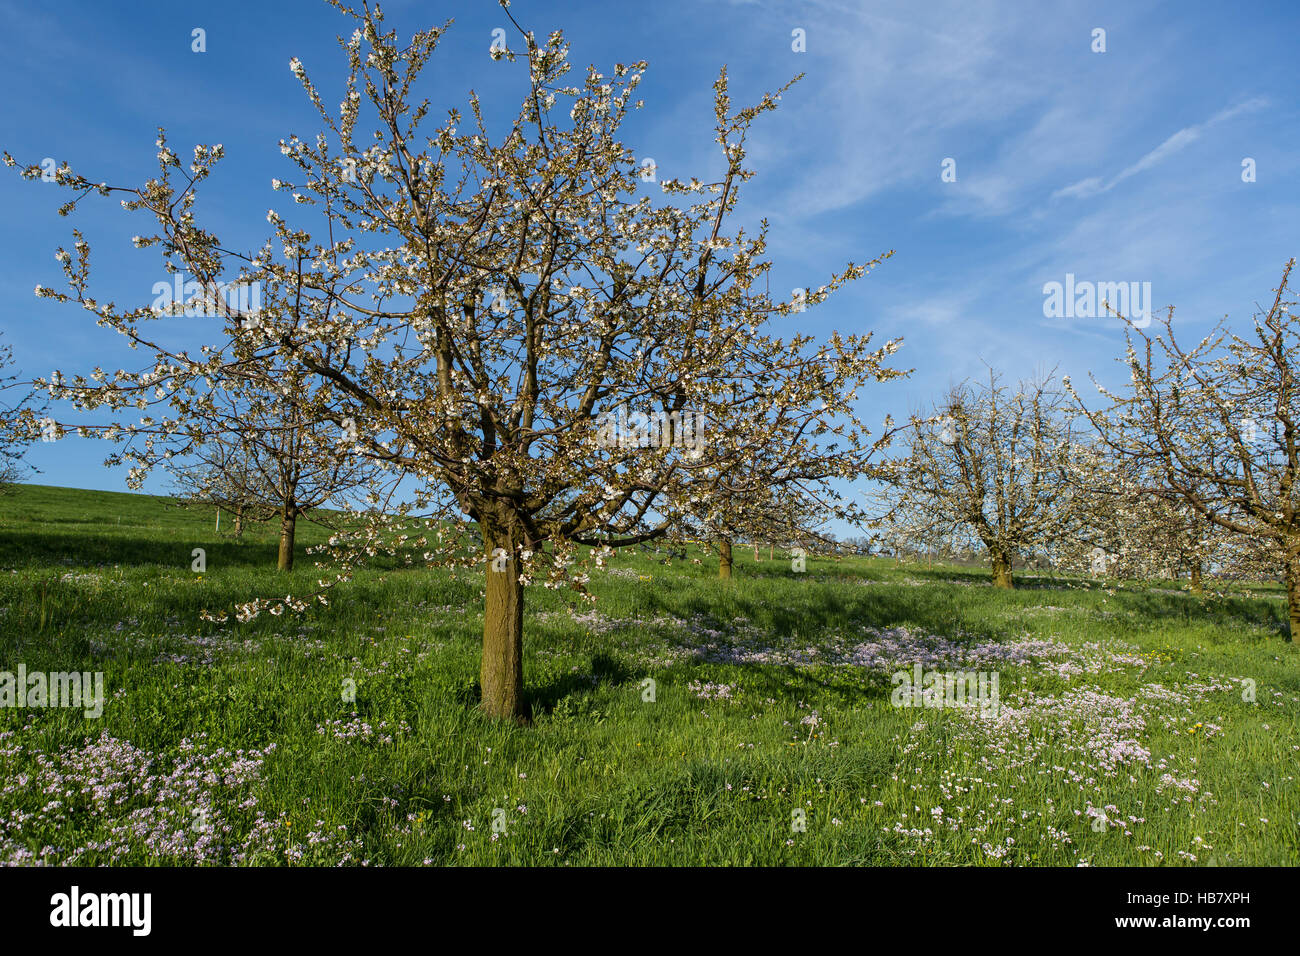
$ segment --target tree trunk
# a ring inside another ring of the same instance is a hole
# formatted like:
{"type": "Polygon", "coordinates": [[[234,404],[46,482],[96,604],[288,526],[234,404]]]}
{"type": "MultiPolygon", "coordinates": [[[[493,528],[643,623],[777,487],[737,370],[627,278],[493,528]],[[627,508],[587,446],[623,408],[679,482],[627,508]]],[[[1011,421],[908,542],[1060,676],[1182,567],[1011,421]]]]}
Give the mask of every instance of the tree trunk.
{"type": "Polygon", "coordinates": [[[754,551],[754,557],[755,563],[759,563],[762,560],[760,556],[758,543],[755,541],[753,545],[754,551]]]}
{"type": "Polygon", "coordinates": [[[485,608],[482,655],[480,677],[481,711],[490,717],[524,722],[530,717],[523,690],[522,652],[524,589],[519,580],[515,543],[507,530],[488,527],[483,535],[487,560],[485,608]]]}
{"type": "Polygon", "coordinates": [[[719,579],[732,579],[732,547],[730,539],[722,539],[719,543],[719,579]]]}
{"type": "Polygon", "coordinates": [[[774,543],[769,543],[769,560],[774,560],[774,543]]]}
{"type": "Polygon", "coordinates": [[[1286,572],[1285,576],[1289,621],[1289,629],[1286,639],[1289,642],[1293,640],[1296,634],[1300,632],[1300,556],[1292,556],[1285,559],[1286,565],[1286,572]]]}
{"type": "Polygon", "coordinates": [[[241,537],[243,532],[244,509],[238,507],[234,512],[234,533],[236,538],[241,537]]]}
{"type": "Polygon", "coordinates": [[[278,561],[277,568],[281,571],[289,571],[293,569],[297,508],[291,504],[284,507],[281,517],[281,530],[279,542],[278,561]]]}
{"type": "Polygon", "coordinates": [[[1000,552],[995,551],[991,555],[993,582],[994,588],[1013,589],[1014,585],[1012,570],[1012,563],[1010,557],[1000,552]]]}
{"type": "Polygon", "coordinates": [[[1190,588],[1193,593],[1203,593],[1202,574],[1202,570],[1199,562],[1192,565],[1190,573],[1190,588]]]}

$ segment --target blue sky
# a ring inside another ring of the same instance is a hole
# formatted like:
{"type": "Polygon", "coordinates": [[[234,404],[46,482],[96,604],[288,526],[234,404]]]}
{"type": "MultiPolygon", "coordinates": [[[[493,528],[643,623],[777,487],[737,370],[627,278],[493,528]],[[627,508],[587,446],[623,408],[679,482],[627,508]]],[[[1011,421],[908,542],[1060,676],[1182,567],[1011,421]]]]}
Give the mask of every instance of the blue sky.
{"type": "MultiPolygon", "coordinates": [[[[1300,150],[1296,3],[1095,3],[668,0],[647,4],[514,0],[512,13],[538,34],[565,29],[577,68],[647,59],[643,109],[625,129],[626,145],[657,163],[661,178],[714,174],[711,86],[721,65],[728,64],[734,104],[754,101],[801,71],[808,74],[756,128],[749,157],[759,172],[742,199],[741,220],[770,219],[775,290],[821,284],[832,269],[894,249],[893,258],[826,304],[789,320],[789,332],[865,332],[906,340],[896,362],[916,372],[862,396],[867,420],[908,413],[991,363],[1013,380],[1055,367],[1081,381],[1090,369],[1111,380],[1124,337],[1114,318],[1045,318],[1043,285],[1051,281],[1149,282],[1156,307],[1174,304],[1188,342],[1225,314],[1243,324],[1276,284],[1285,260],[1300,253],[1300,150]],[[941,180],[944,159],[955,160],[956,181],[941,180]],[[1241,179],[1245,158],[1254,159],[1256,182],[1241,179]],[[806,35],[806,53],[791,49],[796,28],[806,35]],[[1105,30],[1105,52],[1092,51],[1097,28],[1105,30]]],[[[200,213],[229,246],[246,247],[264,237],[266,209],[285,207],[269,181],[289,171],[277,140],[316,131],[311,108],[287,65],[299,57],[331,103],[338,101],[345,62],[333,38],[352,29],[344,17],[317,0],[113,3],[68,1],[40,10],[25,2],[0,0],[0,78],[6,91],[0,145],[25,163],[52,157],[95,179],[135,184],[155,173],[155,126],[166,126],[170,145],[184,156],[193,143],[223,143],[227,157],[200,200],[200,213]],[[191,52],[193,29],[206,30],[206,53],[191,52]]],[[[136,366],[139,360],[81,310],[33,298],[34,285],[62,286],[54,248],[70,244],[73,221],[54,215],[63,191],[1,169],[0,328],[26,374],[136,366]]],[[[515,112],[521,67],[489,58],[493,28],[509,26],[494,2],[402,2],[383,3],[390,24],[403,33],[455,18],[424,80],[436,117],[477,89],[489,108],[515,112]]],[[[98,298],[144,304],[163,275],[155,252],[131,249],[128,238],[148,225],[110,200],[93,200],[75,219],[91,240],[98,298]]],[[[71,437],[33,447],[28,458],[46,484],[123,490],[124,472],[101,468],[108,444],[71,437]]]]}

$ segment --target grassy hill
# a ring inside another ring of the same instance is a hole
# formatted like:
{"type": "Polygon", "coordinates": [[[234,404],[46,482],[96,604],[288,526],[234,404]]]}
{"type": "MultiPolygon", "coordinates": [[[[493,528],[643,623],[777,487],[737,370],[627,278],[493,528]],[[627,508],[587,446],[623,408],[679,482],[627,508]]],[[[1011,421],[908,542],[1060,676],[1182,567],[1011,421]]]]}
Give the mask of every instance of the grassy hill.
{"type": "Polygon", "coordinates": [[[663,864],[1294,865],[1299,862],[1300,658],[1282,636],[1286,614],[1277,587],[1195,596],[1167,587],[1024,576],[1015,592],[995,591],[978,570],[811,557],[803,574],[785,560],[755,562],[738,547],[736,580],[722,583],[706,556],[663,564],[650,554],[621,554],[609,571],[592,570],[594,607],[539,587],[528,591],[524,670],[536,720],[528,728],[491,723],[475,713],[482,589],[478,574],[429,569],[367,569],[333,592],[329,606],[242,623],[205,623],[200,611],[310,589],[322,573],[303,550],[325,533],[302,522],[296,571],[275,573],[276,528],[255,526],[237,541],[214,531],[214,513],[144,496],[25,485],[0,498],[0,693],[5,672],[102,672],[106,698],[101,717],[70,708],[0,706],[0,862],[354,864],[663,864]],[[997,715],[966,707],[896,706],[896,672],[921,668],[998,675],[997,715]],[[192,548],[206,549],[207,572],[191,572],[192,548]]]}

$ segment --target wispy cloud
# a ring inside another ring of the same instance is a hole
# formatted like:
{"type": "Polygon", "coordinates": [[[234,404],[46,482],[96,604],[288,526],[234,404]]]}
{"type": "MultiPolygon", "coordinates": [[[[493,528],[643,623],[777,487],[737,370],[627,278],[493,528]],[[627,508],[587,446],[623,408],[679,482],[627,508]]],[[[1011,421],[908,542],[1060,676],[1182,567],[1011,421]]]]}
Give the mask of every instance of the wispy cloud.
{"type": "Polygon", "coordinates": [[[1054,192],[1051,198],[1081,198],[1109,191],[1129,178],[1154,167],[1201,138],[1207,130],[1243,114],[1259,111],[1269,105],[1265,97],[1254,97],[1230,108],[1221,110],[1202,123],[1182,128],[1170,136],[1155,148],[1108,180],[1097,177],[1088,177],[1054,192]]]}

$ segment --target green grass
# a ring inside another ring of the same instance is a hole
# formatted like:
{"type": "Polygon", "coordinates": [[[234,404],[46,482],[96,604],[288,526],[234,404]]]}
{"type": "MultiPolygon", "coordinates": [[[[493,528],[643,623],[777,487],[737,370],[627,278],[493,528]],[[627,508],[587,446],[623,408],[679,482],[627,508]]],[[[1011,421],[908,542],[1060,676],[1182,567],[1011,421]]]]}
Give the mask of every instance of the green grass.
{"type": "Polygon", "coordinates": [[[613,574],[592,571],[596,606],[569,612],[569,595],[529,589],[524,670],[535,719],[530,727],[491,723],[476,713],[481,580],[463,571],[370,569],[333,592],[330,607],[224,625],[202,622],[199,611],[310,588],[322,574],[302,550],[325,532],[300,525],[297,570],[275,573],[275,528],[255,526],[238,541],[215,534],[212,514],[144,496],[25,486],[0,499],[0,671],[103,671],[107,701],[98,720],[73,709],[0,708],[0,861],[153,864],[203,862],[530,865],[946,865],[1295,865],[1300,859],[1300,800],[1294,779],[1300,751],[1300,658],[1284,637],[1285,611],[1276,586],[1196,596],[1163,587],[1026,577],[1015,592],[995,591],[978,571],[811,557],[801,575],[784,560],[755,562],[739,547],[735,581],[718,582],[713,561],[660,563],[643,553],[620,555],[613,574]],[[856,647],[888,653],[891,638],[915,648],[947,642],[991,656],[1010,646],[1038,646],[1037,657],[971,666],[999,672],[1002,719],[985,721],[966,709],[893,707],[890,667],[843,663],[856,647]],[[194,547],[207,549],[207,573],[189,570],[194,547]],[[726,685],[729,697],[707,699],[708,685],[726,685]]]}

